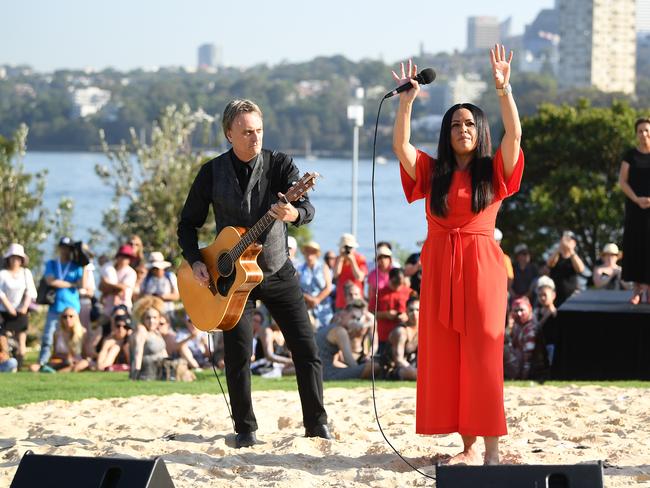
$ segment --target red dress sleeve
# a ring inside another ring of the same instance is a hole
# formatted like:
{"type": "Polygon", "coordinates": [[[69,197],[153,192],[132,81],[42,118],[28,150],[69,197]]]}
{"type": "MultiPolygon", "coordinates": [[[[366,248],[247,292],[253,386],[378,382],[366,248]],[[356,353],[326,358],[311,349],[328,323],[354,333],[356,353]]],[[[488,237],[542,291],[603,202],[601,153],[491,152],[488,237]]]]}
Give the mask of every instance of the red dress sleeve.
{"type": "Polygon", "coordinates": [[[400,172],[403,189],[406,198],[409,203],[426,197],[430,193],[432,170],[435,161],[427,154],[417,149],[416,164],[416,180],[412,179],[400,164],[400,172]]]}
{"type": "Polygon", "coordinates": [[[494,188],[496,200],[500,200],[510,196],[517,192],[519,190],[524,168],[524,157],[523,152],[520,147],[519,155],[513,172],[507,182],[504,175],[503,158],[500,146],[496,152],[493,159],[494,188]]]}

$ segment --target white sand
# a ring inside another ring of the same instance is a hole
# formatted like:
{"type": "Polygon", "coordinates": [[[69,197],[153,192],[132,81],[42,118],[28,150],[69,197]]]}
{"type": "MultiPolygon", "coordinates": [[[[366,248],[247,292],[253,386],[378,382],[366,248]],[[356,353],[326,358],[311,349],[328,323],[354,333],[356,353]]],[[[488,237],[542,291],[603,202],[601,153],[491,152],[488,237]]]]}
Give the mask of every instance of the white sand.
{"type": "MultiPolygon", "coordinates": [[[[259,425],[259,444],[252,448],[234,449],[232,429],[222,398],[216,395],[178,395],[105,400],[90,399],[78,402],[52,401],[0,410],[3,421],[0,433],[0,486],[9,486],[23,453],[30,448],[34,453],[73,456],[117,456],[141,459],[158,456],[164,459],[176,488],[203,486],[288,487],[434,486],[432,482],[413,471],[394,455],[379,433],[374,420],[370,388],[344,389],[325,389],[325,400],[335,441],[303,438],[300,405],[297,392],[254,392],[254,402],[259,425]]],[[[611,387],[509,387],[505,390],[509,432],[501,444],[502,461],[517,464],[573,464],[599,460],[606,461],[606,487],[650,486],[650,391],[646,389],[626,389],[611,387]]],[[[451,455],[459,451],[461,439],[456,435],[426,437],[414,434],[415,389],[410,388],[378,390],[378,406],[384,431],[397,449],[415,465],[428,473],[433,473],[432,457],[451,455]]]]}

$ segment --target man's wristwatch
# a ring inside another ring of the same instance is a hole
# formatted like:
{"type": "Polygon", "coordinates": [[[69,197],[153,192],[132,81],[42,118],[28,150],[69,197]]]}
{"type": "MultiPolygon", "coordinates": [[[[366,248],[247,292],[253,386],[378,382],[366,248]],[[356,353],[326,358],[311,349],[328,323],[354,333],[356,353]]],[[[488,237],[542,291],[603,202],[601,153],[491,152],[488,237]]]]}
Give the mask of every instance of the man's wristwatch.
{"type": "Polygon", "coordinates": [[[497,91],[498,96],[505,96],[512,93],[512,89],[511,85],[508,83],[499,88],[496,88],[496,93],[497,91]]]}

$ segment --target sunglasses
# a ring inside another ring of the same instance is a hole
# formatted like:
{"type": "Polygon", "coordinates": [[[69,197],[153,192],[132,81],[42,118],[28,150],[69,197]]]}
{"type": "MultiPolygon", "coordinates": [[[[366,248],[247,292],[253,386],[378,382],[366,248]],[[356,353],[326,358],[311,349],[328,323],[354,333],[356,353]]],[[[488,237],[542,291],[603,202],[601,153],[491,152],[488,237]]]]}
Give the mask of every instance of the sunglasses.
{"type": "Polygon", "coordinates": [[[129,329],[129,327],[125,324],[117,324],[116,323],[115,328],[120,329],[118,328],[129,329]]]}
{"type": "Polygon", "coordinates": [[[68,314],[66,315],[62,315],[63,318],[73,318],[76,316],[74,315],[68,314]]]}

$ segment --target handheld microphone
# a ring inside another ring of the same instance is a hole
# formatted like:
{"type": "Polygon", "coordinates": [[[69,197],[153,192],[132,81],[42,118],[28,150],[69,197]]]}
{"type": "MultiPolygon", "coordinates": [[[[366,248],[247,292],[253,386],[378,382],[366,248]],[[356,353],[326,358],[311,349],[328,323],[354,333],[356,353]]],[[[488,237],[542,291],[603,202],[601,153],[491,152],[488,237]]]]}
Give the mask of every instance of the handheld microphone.
{"type": "MultiPolygon", "coordinates": [[[[427,68],[423,70],[413,78],[421,85],[428,84],[434,81],[436,77],[435,71],[431,68],[427,68]]],[[[383,97],[386,99],[405,91],[411,89],[413,85],[409,81],[388,93],[383,97]]]]}

